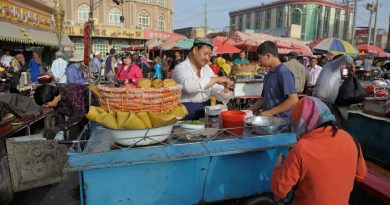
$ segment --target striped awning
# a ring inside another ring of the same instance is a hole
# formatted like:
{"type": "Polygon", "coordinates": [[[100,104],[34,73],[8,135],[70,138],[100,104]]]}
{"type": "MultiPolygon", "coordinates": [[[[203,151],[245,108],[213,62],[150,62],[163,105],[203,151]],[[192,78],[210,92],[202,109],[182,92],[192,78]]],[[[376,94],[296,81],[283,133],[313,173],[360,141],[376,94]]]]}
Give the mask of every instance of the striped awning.
{"type": "MultiPolygon", "coordinates": [[[[25,28],[25,29],[29,35],[30,36],[31,36],[33,43],[36,44],[45,46],[58,47],[58,42],[57,38],[56,33],[55,33],[48,31],[43,31],[37,30],[30,28],[25,28]]],[[[63,35],[62,38],[61,45],[67,47],[73,47],[74,45],[67,35],[63,35]]]]}
{"type": "Polygon", "coordinates": [[[29,40],[20,32],[19,27],[13,24],[6,22],[0,21],[0,40],[14,42],[25,43],[29,43],[29,40]]]}
{"type": "MultiPolygon", "coordinates": [[[[27,44],[34,44],[38,45],[54,47],[58,47],[58,43],[56,33],[49,31],[45,31],[37,30],[33,28],[25,27],[20,26],[6,22],[0,21],[0,40],[12,42],[15,42],[27,44]]],[[[74,45],[67,35],[62,35],[62,46],[67,47],[73,47],[74,45]]]]}

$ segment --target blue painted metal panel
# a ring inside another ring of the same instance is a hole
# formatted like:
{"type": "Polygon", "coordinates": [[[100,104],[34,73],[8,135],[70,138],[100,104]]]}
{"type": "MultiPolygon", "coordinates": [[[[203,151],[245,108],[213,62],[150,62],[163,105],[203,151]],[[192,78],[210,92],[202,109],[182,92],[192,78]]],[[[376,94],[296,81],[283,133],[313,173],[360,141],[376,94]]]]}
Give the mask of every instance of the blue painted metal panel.
{"type": "Polygon", "coordinates": [[[136,205],[153,204],[194,204],[204,200],[208,202],[253,195],[269,191],[269,181],[278,151],[287,152],[287,147],[296,142],[295,134],[281,134],[277,135],[250,137],[194,143],[124,149],[95,153],[69,153],[68,170],[82,170],[86,189],[86,204],[132,204],[136,205]]]}
{"type": "Polygon", "coordinates": [[[123,204],[140,205],[163,204],[176,205],[186,205],[198,203],[202,198],[202,192],[209,162],[209,158],[184,160],[160,163],[146,164],[114,167],[108,168],[88,170],[84,171],[84,180],[86,187],[86,203],[92,205],[119,205],[123,204]]]}
{"type": "Polygon", "coordinates": [[[386,121],[382,120],[375,119],[365,116],[361,114],[353,113],[349,113],[349,119],[346,126],[346,130],[352,135],[358,139],[361,145],[365,157],[380,163],[386,167],[390,167],[390,123],[386,121]]]}
{"type": "Polygon", "coordinates": [[[209,202],[225,199],[229,199],[240,198],[270,192],[270,181],[273,167],[277,158],[277,153],[282,152],[287,153],[287,148],[282,149],[273,149],[242,154],[213,157],[211,161],[206,181],[206,185],[204,191],[204,201],[209,202]]]}
{"type": "Polygon", "coordinates": [[[157,162],[198,158],[208,156],[216,156],[221,155],[243,153],[257,150],[261,150],[292,145],[296,140],[295,134],[286,133],[285,134],[261,136],[255,137],[249,137],[233,139],[183,144],[178,144],[167,146],[162,146],[146,147],[126,149],[114,150],[105,152],[93,153],[68,153],[68,164],[67,171],[76,171],[89,169],[102,168],[117,166],[122,166],[132,164],[152,163],[157,162]]]}

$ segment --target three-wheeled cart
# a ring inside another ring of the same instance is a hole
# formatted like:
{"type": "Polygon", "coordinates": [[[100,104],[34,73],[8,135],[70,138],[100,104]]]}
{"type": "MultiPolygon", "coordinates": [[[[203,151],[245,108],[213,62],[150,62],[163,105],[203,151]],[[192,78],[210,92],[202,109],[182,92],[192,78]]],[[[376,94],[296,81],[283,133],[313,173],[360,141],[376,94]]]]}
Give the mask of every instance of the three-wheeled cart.
{"type": "Polygon", "coordinates": [[[167,141],[152,146],[134,147],[120,147],[114,144],[108,130],[100,126],[94,126],[91,135],[83,149],[78,152],[68,152],[68,160],[67,171],[80,171],[81,203],[97,205],[114,204],[130,204],[135,205],[158,204],[167,204],[171,205],[180,204],[187,205],[260,195],[270,192],[270,181],[273,168],[279,152],[287,153],[289,147],[296,142],[296,134],[286,133],[271,135],[257,136],[250,133],[250,129],[246,128],[242,136],[225,135],[223,130],[215,136],[198,140],[183,142],[172,134],[167,141]]]}

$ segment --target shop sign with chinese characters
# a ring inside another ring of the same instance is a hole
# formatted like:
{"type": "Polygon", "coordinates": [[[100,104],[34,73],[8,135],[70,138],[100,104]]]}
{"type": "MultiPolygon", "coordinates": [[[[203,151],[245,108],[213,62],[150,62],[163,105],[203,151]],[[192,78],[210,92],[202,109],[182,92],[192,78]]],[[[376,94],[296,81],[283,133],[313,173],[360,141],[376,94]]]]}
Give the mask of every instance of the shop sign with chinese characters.
{"type": "Polygon", "coordinates": [[[50,15],[35,11],[26,7],[19,5],[16,4],[10,1],[2,0],[0,0],[0,20],[3,19],[10,22],[21,24],[30,25],[28,26],[38,27],[47,30],[51,29],[50,28],[50,15]]]}
{"type": "MultiPolygon", "coordinates": [[[[96,26],[93,31],[93,37],[97,37],[116,38],[123,38],[138,39],[142,39],[144,38],[144,34],[143,30],[139,29],[132,29],[120,28],[108,27],[96,26]]],[[[83,36],[83,26],[81,25],[72,25],[74,26],[69,25],[65,25],[64,28],[64,34],[71,36],[83,36]]]]}

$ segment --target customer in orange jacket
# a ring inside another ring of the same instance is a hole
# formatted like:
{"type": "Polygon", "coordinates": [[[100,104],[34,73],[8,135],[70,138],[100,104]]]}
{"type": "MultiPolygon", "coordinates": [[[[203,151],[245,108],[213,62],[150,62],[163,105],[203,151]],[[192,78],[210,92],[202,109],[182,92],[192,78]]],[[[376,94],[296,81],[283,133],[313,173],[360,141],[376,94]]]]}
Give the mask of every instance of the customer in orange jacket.
{"type": "Polygon", "coordinates": [[[298,102],[291,112],[291,121],[293,130],[298,134],[298,141],[292,148],[283,163],[281,154],[279,154],[271,179],[271,188],[276,200],[280,200],[286,197],[290,190],[294,189],[294,196],[292,204],[301,205],[347,205],[355,180],[361,181],[365,179],[367,172],[366,165],[360,147],[346,131],[337,128],[335,118],[324,103],[319,99],[312,97],[305,97],[298,102]]]}

